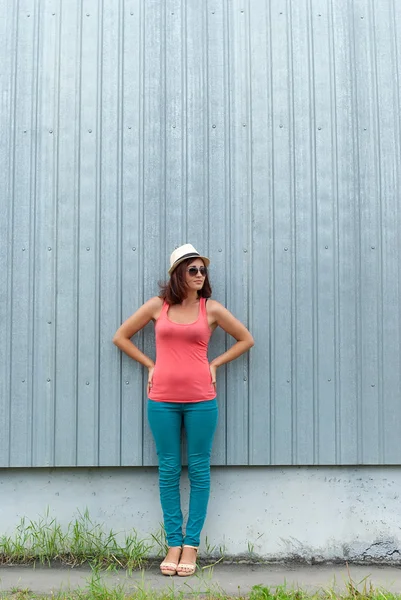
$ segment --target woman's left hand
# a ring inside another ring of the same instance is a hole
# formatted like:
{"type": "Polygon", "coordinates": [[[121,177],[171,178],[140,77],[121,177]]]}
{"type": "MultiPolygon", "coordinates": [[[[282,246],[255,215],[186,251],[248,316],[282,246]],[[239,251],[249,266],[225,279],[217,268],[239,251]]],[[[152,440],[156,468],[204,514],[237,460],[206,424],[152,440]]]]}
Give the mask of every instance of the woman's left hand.
{"type": "Polygon", "coordinates": [[[210,371],[211,375],[212,384],[216,387],[216,382],[217,368],[215,365],[211,364],[209,364],[210,371]]]}

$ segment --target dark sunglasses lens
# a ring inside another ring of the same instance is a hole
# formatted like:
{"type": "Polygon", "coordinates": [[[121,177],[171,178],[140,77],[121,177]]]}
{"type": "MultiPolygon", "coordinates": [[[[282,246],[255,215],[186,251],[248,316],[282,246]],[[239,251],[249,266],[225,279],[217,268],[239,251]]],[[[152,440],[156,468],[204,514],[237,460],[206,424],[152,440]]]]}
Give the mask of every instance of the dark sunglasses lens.
{"type": "Polygon", "coordinates": [[[196,267],[190,267],[188,270],[188,274],[189,272],[190,276],[196,276],[198,273],[198,269],[202,276],[206,276],[207,272],[206,268],[204,267],[200,267],[199,269],[196,267]]]}

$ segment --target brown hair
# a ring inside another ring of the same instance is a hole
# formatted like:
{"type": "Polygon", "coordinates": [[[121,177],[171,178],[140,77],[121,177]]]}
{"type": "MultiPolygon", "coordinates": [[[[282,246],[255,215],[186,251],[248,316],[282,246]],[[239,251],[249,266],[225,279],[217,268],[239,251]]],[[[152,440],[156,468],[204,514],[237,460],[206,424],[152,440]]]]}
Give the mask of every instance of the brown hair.
{"type": "MultiPolygon", "coordinates": [[[[159,297],[164,300],[170,305],[179,304],[186,298],[187,294],[185,275],[186,269],[189,264],[194,261],[194,256],[184,261],[177,266],[171,274],[170,279],[165,283],[158,283],[161,289],[160,292],[159,297]]],[[[198,297],[211,298],[212,291],[209,280],[207,273],[205,279],[202,289],[198,291],[198,297]]]]}

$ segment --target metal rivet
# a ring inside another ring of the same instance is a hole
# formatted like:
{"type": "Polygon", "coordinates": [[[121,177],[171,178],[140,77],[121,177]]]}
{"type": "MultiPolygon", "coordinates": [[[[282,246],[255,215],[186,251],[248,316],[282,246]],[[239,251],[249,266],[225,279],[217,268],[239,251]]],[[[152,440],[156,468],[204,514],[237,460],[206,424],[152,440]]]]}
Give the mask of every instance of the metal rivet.
{"type": "Polygon", "coordinates": [[[364,16],[361,16],[361,19],[364,19],[364,16]]]}
{"type": "Polygon", "coordinates": [[[129,381],[128,381],[125,382],[127,386],[129,383],[129,381]]]}
{"type": "Polygon", "coordinates": [[[328,249],[328,246],[326,244],[325,248],[328,249]]]}
{"type": "Polygon", "coordinates": [[[375,384],[371,384],[371,387],[375,387],[375,384]]]}
{"type": "Polygon", "coordinates": [[[90,247],[86,247],[86,250],[89,251],[90,249],[90,247]]]}
{"type": "Polygon", "coordinates": [[[48,251],[51,251],[51,247],[48,247],[48,251]]]}
{"type": "Polygon", "coordinates": [[[246,127],[246,123],[243,123],[243,127],[246,127]]]}
{"type": "Polygon", "coordinates": [[[331,382],[331,378],[330,379],[329,377],[328,382],[331,382]]]}
{"type": "Polygon", "coordinates": [[[86,13],[86,16],[89,17],[90,15],[90,13],[86,13]]]}
{"type": "Polygon", "coordinates": [[[56,13],[54,12],[52,14],[54,17],[56,13]]]}
{"type": "Polygon", "coordinates": [[[220,248],[217,250],[220,252],[222,252],[222,249],[220,248]]]}
{"type": "Polygon", "coordinates": [[[287,383],[290,383],[290,379],[287,379],[287,383]]]}
{"type": "Polygon", "coordinates": [[[50,128],[49,133],[52,134],[53,132],[52,128],[51,130],[50,128]]]}
{"type": "Polygon", "coordinates": [[[23,379],[22,382],[23,384],[25,381],[25,379],[23,379]]]}
{"type": "Polygon", "coordinates": [[[215,11],[212,11],[212,14],[215,14],[215,11]]]}
{"type": "Polygon", "coordinates": [[[247,381],[247,377],[244,377],[243,380],[246,381],[247,381]]]}
{"type": "Polygon", "coordinates": [[[30,14],[27,14],[27,17],[30,17],[30,14]]]}
{"type": "Polygon", "coordinates": [[[319,132],[322,128],[323,127],[318,127],[319,132]]]}
{"type": "Polygon", "coordinates": [[[128,129],[131,130],[133,128],[130,126],[128,126],[128,129]]]}
{"type": "Polygon", "coordinates": [[[244,13],[244,10],[241,10],[241,13],[244,13]]]}
{"type": "Polygon", "coordinates": [[[24,130],[24,133],[27,133],[27,130],[24,130]]]}
{"type": "Polygon", "coordinates": [[[24,248],[23,246],[22,251],[25,251],[25,247],[24,248]]]}
{"type": "Polygon", "coordinates": [[[134,14],[134,12],[130,12],[130,15],[133,16],[134,14]]]}
{"type": "Polygon", "coordinates": [[[368,128],[364,127],[364,131],[367,131],[367,129],[368,128]]]}
{"type": "Polygon", "coordinates": [[[371,246],[371,249],[375,249],[375,246],[371,246]]]}
{"type": "Polygon", "coordinates": [[[89,381],[86,381],[86,385],[88,386],[89,385],[89,381]]]}
{"type": "Polygon", "coordinates": [[[284,13],[282,12],[278,13],[281,15],[284,13]]]}
{"type": "Polygon", "coordinates": [[[50,378],[49,379],[48,377],[47,382],[50,382],[50,378]]]}
{"type": "Polygon", "coordinates": [[[174,12],[171,12],[171,15],[174,15],[174,12]]]}
{"type": "Polygon", "coordinates": [[[286,247],[285,246],[284,251],[288,251],[288,248],[286,247]]]}
{"type": "Polygon", "coordinates": [[[247,253],[247,249],[242,250],[245,252],[243,253],[247,253]]]}
{"type": "Polygon", "coordinates": [[[46,323],[51,324],[51,321],[49,321],[46,323]]]}
{"type": "Polygon", "coordinates": [[[136,247],[132,247],[132,250],[135,251],[136,251],[136,247]]]}
{"type": "Polygon", "coordinates": [[[279,127],[282,128],[283,128],[283,125],[281,123],[279,127]]]}
{"type": "Polygon", "coordinates": [[[318,14],[318,17],[321,17],[321,14],[318,14]]]}
{"type": "Polygon", "coordinates": [[[176,128],[176,125],[172,125],[173,128],[176,128]]]}
{"type": "Polygon", "coordinates": [[[92,129],[89,129],[88,132],[91,133],[92,133],[92,129]]]}
{"type": "Polygon", "coordinates": [[[216,125],[214,124],[213,123],[212,128],[216,128],[216,125]]]}

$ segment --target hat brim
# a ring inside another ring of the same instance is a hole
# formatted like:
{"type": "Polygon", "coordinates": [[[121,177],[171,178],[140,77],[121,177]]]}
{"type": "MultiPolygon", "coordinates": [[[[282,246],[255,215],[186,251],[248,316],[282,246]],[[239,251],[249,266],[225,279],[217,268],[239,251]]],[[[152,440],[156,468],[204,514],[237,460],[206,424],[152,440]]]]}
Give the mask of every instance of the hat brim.
{"type": "Polygon", "coordinates": [[[186,255],[183,257],[179,259],[172,265],[168,271],[169,275],[175,270],[178,265],[187,260],[193,258],[197,258],[201,259],[204,263],[207,268],[210,264],[210,259],[206,257],[202,256],[198,254],[195,254],[191,255],[186,255]]]}

